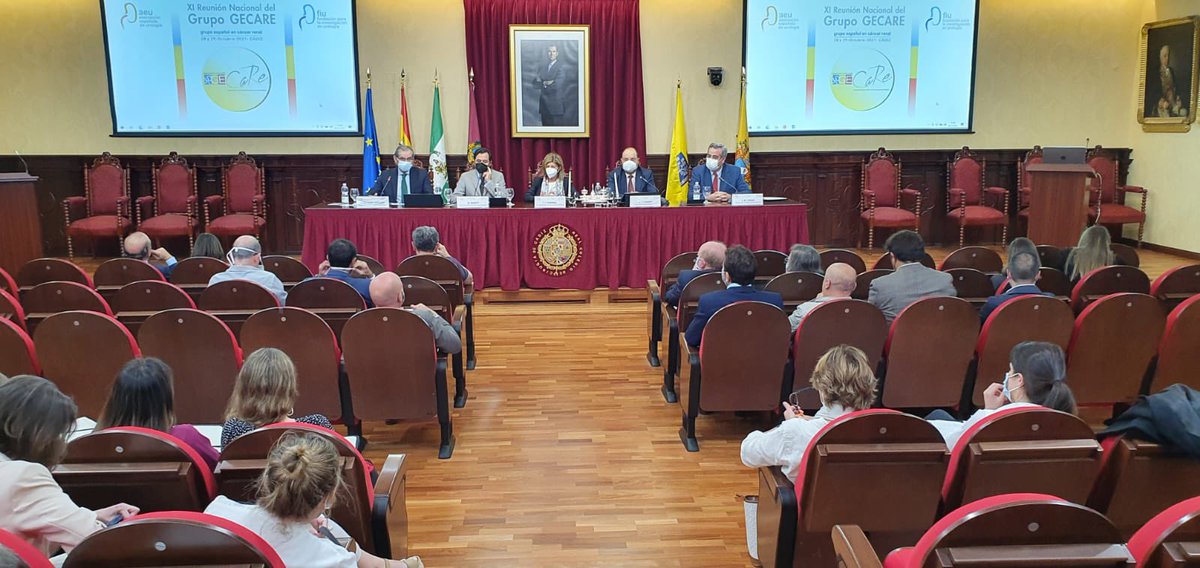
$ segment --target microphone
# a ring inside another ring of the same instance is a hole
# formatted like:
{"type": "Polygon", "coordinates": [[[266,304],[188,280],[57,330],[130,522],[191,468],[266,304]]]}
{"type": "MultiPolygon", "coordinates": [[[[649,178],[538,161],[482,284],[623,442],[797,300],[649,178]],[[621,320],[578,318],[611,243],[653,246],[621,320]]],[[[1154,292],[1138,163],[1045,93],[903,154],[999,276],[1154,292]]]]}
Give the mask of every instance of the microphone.
{"type": "MultiPolygon", "coordinates": [[[[620,197],[617,176],[617,172],[615,169],[612,173],[612,181],[613,195],[618,198],[620,197]]],[[[627,192],[628,194],[628,187],[627,192]]]]}
{"type": "Polygon", "coordinates": [[[23,172],[27,175],[29,175],[29,167],[27,163],[18,150],[14,149],[15,154],[20,161],[24,167],[25,171],[23,172]]]}

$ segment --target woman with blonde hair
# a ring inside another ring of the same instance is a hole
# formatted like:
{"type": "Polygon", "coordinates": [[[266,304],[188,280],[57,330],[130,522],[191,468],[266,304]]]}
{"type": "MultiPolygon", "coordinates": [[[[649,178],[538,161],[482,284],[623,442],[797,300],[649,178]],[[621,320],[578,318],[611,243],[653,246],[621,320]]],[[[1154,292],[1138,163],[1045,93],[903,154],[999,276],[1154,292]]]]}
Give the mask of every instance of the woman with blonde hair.
{"type": "Polygon", "coordinates": [[[299,396],[295,365],[284,352],[274,348],[261,348],[250,354],[245,360],[236,380],[226,413],[226,421],[223,426],[221,437],[222,446],[227,445],[235,439],[258,428],[271,424],[283,422],[301,422],[332,429],[332,425],[328,418],[318,413],[297,418],[292,417],[295,402],[299,396]]]}
{"type": "Polygon", "coordinates": [[[541,160],[530,187],[526,193],[525,200],[532,203],[535,196],[566,196],[574,192],[569,181],[565,179],[564,163],[562,157],[558,153],[550,152],[541,160]]]}
{"type": "Polygon", "coordinates": [[[1093,225],[1085,230],[1081,235],[1077,246],[1068,253],[1064,266],[1064,271],[1072,282],[1076,282],[1093,270],[1114,264],[1115,260],[1114,254],[1111,249],[1111,238],[1107,228],[1100,225],[1093,225]]]}

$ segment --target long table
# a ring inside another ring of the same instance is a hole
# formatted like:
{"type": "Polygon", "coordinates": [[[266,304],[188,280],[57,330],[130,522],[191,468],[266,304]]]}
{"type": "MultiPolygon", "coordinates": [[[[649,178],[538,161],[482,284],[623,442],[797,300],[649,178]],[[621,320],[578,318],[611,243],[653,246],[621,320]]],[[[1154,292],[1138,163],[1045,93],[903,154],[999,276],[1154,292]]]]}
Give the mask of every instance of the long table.
{"type": "Polygon", "coordinates": [[[302,261],[314,271],[324,258],[326,246],[337,237],[354,241],[360,253],[377,258],[385,267],[393,268],[412,253],[411,231],[422,224],[437,228],[448,251],[474,273],[476,288],[491,287],[514,291],[522,287],[549,289],[593,289],[599,287],[644,287],[648,279],[655,279],[668,259],[681,252],[697,249],[704,241],[715,239],[756,249],[787,250],[794,243],[808,243],[807,209],[803,204],[785,203],[740,207],[721,205],[668,208],[593,208],[537,209],[519,203],[516,207],[479,210],[455,209],[356,209],[325,205],[306,208],[302,261]]]}

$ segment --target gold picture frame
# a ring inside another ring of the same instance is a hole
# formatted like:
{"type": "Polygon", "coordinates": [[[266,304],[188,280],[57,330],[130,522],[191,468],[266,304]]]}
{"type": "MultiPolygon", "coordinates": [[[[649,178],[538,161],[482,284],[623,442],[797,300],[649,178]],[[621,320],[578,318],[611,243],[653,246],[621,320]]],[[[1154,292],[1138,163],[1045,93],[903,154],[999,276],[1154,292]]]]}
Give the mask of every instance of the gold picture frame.
{"type": "Polygon", "coordinates": [[[1195,119],[1197,109],[1200,45],[1200,15],[1148,23],[1142,27],[1140,39],[1139,79],[1137,119],[1145,132],[1188,132],[1195,119]]]}
{"type": "Polygon", "coordinates": [[[586,138],[590,136],[590,25],[547,25],[513,24],[509,26],[510,45],[510,100],[512,136],[516,138],[586,138]]]}

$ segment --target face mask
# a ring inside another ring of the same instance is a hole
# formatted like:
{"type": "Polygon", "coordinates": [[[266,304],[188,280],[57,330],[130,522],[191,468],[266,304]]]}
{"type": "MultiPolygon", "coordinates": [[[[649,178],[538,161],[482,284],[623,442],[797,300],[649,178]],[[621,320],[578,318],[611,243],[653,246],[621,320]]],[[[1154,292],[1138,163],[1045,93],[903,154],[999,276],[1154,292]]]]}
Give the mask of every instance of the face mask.
{"type": "Polygon", "coordinates": [[[711,157],[707,157],[706,160],[706,167],[711,171],[715,172],[718,168],[720,164],[719,160],[711,157]]]}
{"type": "MultiPolygon", "coordinates": [[[[243,247],[231,247],[230,251],[227,253],[226,258],[227,261],[231,266],[235,264],[234,254],[233,256],[234,251],[242,251],[254,254],[258,254],[251,249],[243,247]]],[[[260,263],[254,266],[260,269],[262,268],[261,259],[260,257],[260,263]]]]}
{"type": "Polygon", "coordinates": [[[1002,382],[1002,395],[1006,401],[1012,402],[1012,395],[1010,390],[1008,386],[1009,379],[1014,373],[1006,373],[1004,378],[1002,382]]]}
{"type": "Polygon", "coordinates": [[[548,167],[545,171],[547,177],[552,179],[556,177],[559,172],[558,168],[552,167],[548,167]]]}
{"type": "Polygon", "coordinates": [[[489,168],[488,166],[482,163],[477,162],[475,165],[475,170],[481,175],[487,172],[489,168]]]}
{"type": "Polygon", "coordinates": [[[625,160],[622,165],[622,169],[627,173],[634,173],[638,168],[638,164],[632,160],[625,160]]]}
{"type": "Polygon", "coordinates": [[[408,173],[411,169],[413,165],[411,161],[399,161],[397,165],[399,170],[404,173],[408,173]]]}

